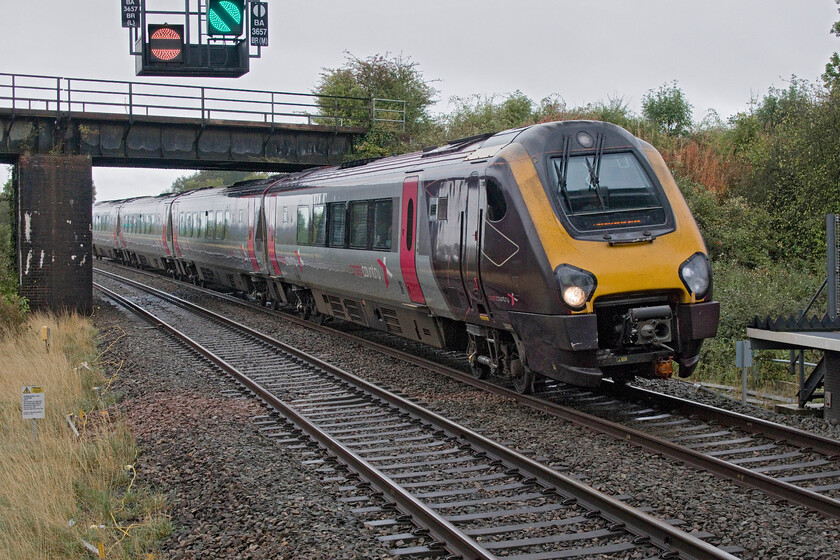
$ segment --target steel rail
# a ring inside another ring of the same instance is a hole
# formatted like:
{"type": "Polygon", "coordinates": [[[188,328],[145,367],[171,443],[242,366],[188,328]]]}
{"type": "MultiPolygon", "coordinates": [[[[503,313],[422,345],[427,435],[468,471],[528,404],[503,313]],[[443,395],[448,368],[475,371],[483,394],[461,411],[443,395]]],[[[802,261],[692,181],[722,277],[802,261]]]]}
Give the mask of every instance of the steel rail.
{"type": "MultiPolygon", "coordinates": [[[[772,496],[802,505],[829,517],[840,518],[840,500],[835,499],[703,453],[623,425],[531,395],[524,395],[490,382],[477,379],[464,372],[379,343],[366,340],[357,336],[287,315],[290,320],[329,335],[335,335],[367,346],[398,359],[446,376],[476,388],[515,400],[521,404],[632,444],[647,450],[685,463],[701,470],[705,470],[744,487],[754,488],[772,496]]],[[[707,419],[730,423],[736,427],[774,439],[808,447],[831,456],[840,455],[840,442],[793,428],[700,404],[668,397],[667,403],[690,414],[704,415],[707,419]]],[[[661,399],[660,394],[639,389],[639,397],[661,399]]],[[[252,306],[271,316],[277,315],[264,307],[252,306]]],[[[219,296],[242,305],[242,300],[228,296],[219,296]]],[[[205,292],[213,294],[212,289],[205,292]]]]}
{"type": "MultiPolygon", "coordinates": [[[[251,328],[187,301],[114,274],[106,274],[183,307],[200,313],[245,332],[263,342],[279,348],[328,371],[349,383],[440,428],[450,435],[462,439],[511,465],[535,475],[542,482],[572,496],[586,508],[600,513],[602,517],[625,528],[628,532],[649,541],[662,550],[679,553],[683,558],[734,560],[736,557],[669,524],[645,513],[513,450],[499,444],[471,430],[367,381],[251,328]]],[[[315,438],[329,449],[344,450],[351,455],[346,459],[360,462],[357,467],[378,476],[380,472],[324,433],[322,437],[315,438]]],[[[444,537],[437,534],[430,528],[435,539],[448,544],[454,539],[469,538],[448,522],[450,528],[441,528],[444,537]]],[[[265,390],[242,373],[236,373],[248,387],[262,396],[265,390]]],[[[380,482],[386,489],[383,493],[397,499],[404,493],[391,489],[392,482],[382,475],[386,479],[380,482]]],[[[432,521],[439,516],[424,506],[418,513],[418,519],[432,521]]],[[[226,370],[231,366],[210,358],[226,370]]],[[[299,415],[283,404],[282,410],[289,409],[295,418],[299,415]]],[[[321,432],[306,421],[304,425],[321,432]]],[[[408,506],[414,507],[413,501],[408,501],[408,506]]],[[[495,558],[491,555],[475,558],[495,558]]],[[[93,284],[99,289],[106,290],[101,286],[93,284]]],[[[272,403],[277,400],[271,395],[272,403]]]]}
{"type": "MultiPolygon", "coordinates": [[[[129,300],[94,282],[94,287],[110,298],[166,331],[212,362],[285,417],[293,422],[310,437],[332,453],[349,468],[359,474],[380,493],[394,500],[397,508],[404,514],[409,515],[426,528],[434,539],[445,544],[450,551],[471,559],[496,560],[496,556],[486,550],[448,521],[421,502],[369,463],[310,422],[293,408],[289,406],[248,376],[189,337],[129,300]]],[[[283,348],[300,357],[307,356],[288,347],[283,348]]],[[[330,367],[314,358],[307,357],[321,367],[330,367]]],[[[239,328],[249,330],[245,326],[232,323],[239,328]]],[[[217,320],[228,321],[217,315],[217,320]]]]}
{"type": "Polygon", "coordinates": [[[800,447],[807,448],[830,457],[840,457],[840,441],[815,434],[794,427],[782,425],[777,423],[677,397],[660,393],[639,387],[625,387],[621,389],[625,394],[646,402],[658,404],[677,410],[687,415],[694,415],[705,421],[713,421],[719,424],[737,428],[781,442],[785,442],[800,447]]]}

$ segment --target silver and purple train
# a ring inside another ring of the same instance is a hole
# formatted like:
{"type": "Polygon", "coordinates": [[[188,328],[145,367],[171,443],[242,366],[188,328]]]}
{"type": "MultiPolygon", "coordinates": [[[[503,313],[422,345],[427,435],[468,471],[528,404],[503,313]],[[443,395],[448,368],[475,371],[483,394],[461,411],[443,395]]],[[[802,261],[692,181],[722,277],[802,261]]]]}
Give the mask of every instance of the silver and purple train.
{"type": "Polygon", "coordinates": [[[705,246],[692,215],[659,153],[650,145],[617,126],[601,122],[573,121],[544,124],[461,140],[421,152],[306,171],[216,188],[98,203],[93,208],[95,255],[162,271],[192,282],[224,286],[268,302],[295,305],[301,314],[316,318],[337,317],[441,348],[465,350],[475,376],[495,375],[510,379],[518,391],[527,392],[545,377],[591,387],[607,376],[621,383],[636,376],[669,376],[676,360],[681,376],[691,375],[698,362],[703,339],[716,335],[720,305],[712,299],[711,271],[705,246]]]}

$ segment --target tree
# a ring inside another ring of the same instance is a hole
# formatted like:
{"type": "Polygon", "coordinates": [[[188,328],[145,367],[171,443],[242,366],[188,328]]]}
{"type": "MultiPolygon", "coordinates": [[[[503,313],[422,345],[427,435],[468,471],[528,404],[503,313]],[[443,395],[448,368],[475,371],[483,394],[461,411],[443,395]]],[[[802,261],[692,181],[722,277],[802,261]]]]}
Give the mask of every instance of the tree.
{"type": "Polygon", "coordinates": [[[643,116],[666,134],[677,136],[686,134],[692,125],[692,107],[675,80],[669,85],[664,83],[657,91],[651,90],[642,98],[643,116]]]}
{"type": "MultiPolygon", "coordinates": [[[[840,56],[836,51],[830,58],[826,66],[826,72],[821,76],[825,86],[830,89],[840,85],[840,56]]],[[[832,26],[830,32],[840,38],[840,21],[836,21],[832,26]]],[[[834,0],[839,6],[840,4],[840,0],[834,0]]],[[[840,13],[840,8],[838,8],[838,13],[840,13]]]]}
{"type": "Polygon", "coordinates": [[[378,102],[376,118],[387,120],[404,120],[404,126],[386,122],[374,122],[369,132],[348,156],[352,158],[381,156],[404,152],[411,148],[411,139],[429,127],[432,121],[428,111],[435,101],[437,92],[423,76],[416,62],[402,55],[378,54],[362,59],[345,51],[346,61],[342,67],[334,69],[324,69],[319,83],[313,93],[317,96],[321,114],[328,118],[323,121],[332,125],[336,116],[343,119],[342,125],[368,123],[370,107],[343,103],[339,103],[335,96],[405,101],[405,105],[389,102],[378,102]]]}

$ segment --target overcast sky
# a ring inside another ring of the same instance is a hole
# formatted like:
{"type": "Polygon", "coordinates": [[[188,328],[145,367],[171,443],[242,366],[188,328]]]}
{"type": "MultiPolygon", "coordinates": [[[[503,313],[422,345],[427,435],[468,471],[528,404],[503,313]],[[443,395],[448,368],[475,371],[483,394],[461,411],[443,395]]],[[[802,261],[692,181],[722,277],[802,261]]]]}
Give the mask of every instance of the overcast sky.
{"type": "MultiPolygon", "coordinates": [[[[840,50],[840,40],[828,31],[839,17],[834,0],[431,0],[409,2],[376,0],[268,0],[270,46],[251,62],[251,71],[240,79],[203,80],[212,85],[282,91],[311,92],[323,69],[342,66],[346,50],[361,58],[378,53],[400,53],[412,59],[440,93],[436,112],[448,112],[451,96],[506,94],[518,90],[535,100],[557,93],[572,107],[620,96],[637,113],[644,93],[676,79],[694,108],[695,121],[713,108],[723,119],[747,108],[751,98],[764,96],[770,86],[784,88],[792,74],[816,82],[832,52],[840,50]]],[[[35,0],[24,3],[5,0],[0,25],[0,72],[118,80],[137,80],[173,83],[198,83],[193,79],[136,77],[128,46],[128,32],[120,26],[120,0],[35,0]]],[[[184,171],[97,169],[93,172],[99,200],[163,192],[184,171]]],[[[184,0],[147,0],[150,7],[183,10],[184,0]]]]}

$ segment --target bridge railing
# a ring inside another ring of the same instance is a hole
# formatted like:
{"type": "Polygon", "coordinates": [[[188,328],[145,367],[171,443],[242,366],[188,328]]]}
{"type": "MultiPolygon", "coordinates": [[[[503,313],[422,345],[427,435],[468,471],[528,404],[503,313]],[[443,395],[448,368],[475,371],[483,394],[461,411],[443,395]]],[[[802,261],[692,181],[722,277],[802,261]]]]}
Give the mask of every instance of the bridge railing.
{"type": "Polygon", "coordinates": [[[11,109],[13,113],[18,110],[37,110],[53,112],[59,117],[74,113],[99,113],[127,115],[131,118],[144,117],[195,118],[205,122],[213,119],[278,124],[314,124],[332,126],[369,126],[377,122],[393,123],[404,128],[405,118],[405,101],[256,90],[247,90],[231,88],[134,82],[0,73],[0,108],[11,109]]]}

